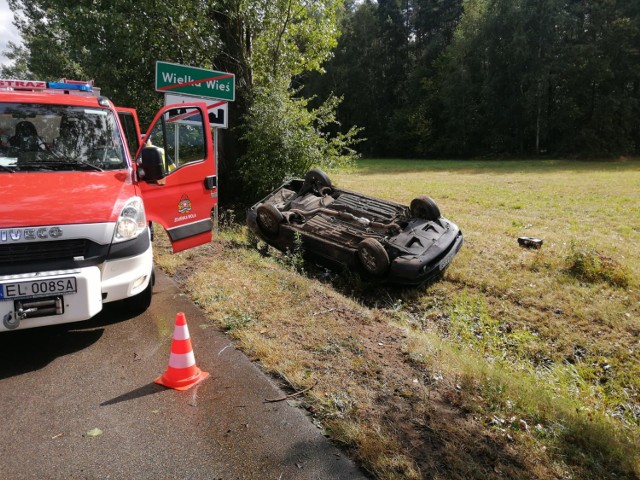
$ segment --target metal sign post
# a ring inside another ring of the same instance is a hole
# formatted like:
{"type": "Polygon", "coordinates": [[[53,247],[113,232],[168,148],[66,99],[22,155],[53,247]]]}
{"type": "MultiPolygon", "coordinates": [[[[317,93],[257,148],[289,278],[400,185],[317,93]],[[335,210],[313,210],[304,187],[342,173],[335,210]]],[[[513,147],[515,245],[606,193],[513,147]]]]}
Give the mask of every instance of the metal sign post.
{"type": "MultiPolygon", "coordinates": [[[[214,138],[214,151],[216,175],[218,175],[218,158],[219,150],[218,146],[219,128],[215,127],[213,128],[214,138]]],[[[217,234],[219,231],[219,211],[218,202],[216,202],[214,208],[214,220],[213,222],[214,226],[214,230],[217,234]]],[[[218,180],[218,187],[215,194],[219,196],[219,187],[220,183],[218,180]]]]}

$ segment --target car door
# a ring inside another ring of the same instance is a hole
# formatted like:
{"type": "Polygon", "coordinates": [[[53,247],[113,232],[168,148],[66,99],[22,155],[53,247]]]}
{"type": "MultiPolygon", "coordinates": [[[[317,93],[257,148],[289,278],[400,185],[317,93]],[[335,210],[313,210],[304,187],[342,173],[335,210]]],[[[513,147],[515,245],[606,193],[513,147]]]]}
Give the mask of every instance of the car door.
{"type": "Polygon", "coordinates": [[[161,154],[164,172],[163,178],[151,181],[145,181],[142,172],[139,184],[144,202],[148,220],[159,223],[165,228],[173,247],[173,252],[177,252],[209,242],[212,237],[212,210],[217,202],[217,181],[212,134],[205,103],[195,102],[190,104],[169,105],[160,110],[149,128],[136,158],[141,159],[143,147],[155,147],[161,154]]]}

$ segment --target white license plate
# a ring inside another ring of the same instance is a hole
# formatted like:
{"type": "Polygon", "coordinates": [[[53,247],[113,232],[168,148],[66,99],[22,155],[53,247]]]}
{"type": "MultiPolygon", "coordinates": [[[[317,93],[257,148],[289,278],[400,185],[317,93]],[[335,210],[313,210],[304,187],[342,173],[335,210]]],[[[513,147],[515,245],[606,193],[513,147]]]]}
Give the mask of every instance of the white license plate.
{"type": "Polygon", "coordinates": [[[64,277],[54,279],[29,281],[25,282],[17,282],[0,284],[0,300],[10,300],[24,298],[29,298],[62,294],[73,294],[77,292],[76,277],[64,277]]]}
{"type": "Polygon", "coordinates": [[[449,264],[457,252],[455,251],[457,250],[451,250],[446,256],[439,264],[439,268],[441,271],[445,269],[449,264]]]}

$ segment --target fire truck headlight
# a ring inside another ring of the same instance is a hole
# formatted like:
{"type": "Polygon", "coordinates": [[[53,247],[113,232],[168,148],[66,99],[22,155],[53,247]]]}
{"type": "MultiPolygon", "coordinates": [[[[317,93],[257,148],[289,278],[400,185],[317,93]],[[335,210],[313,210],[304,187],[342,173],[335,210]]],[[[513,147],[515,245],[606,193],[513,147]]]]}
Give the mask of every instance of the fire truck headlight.
{"type": "Polygon", "coordinates": [[[120,214],[116,224],[114,239],[116,242],[129,240],[135,238],[143,232],[147,225],[143,202],[141,198],[137,197],[133,197],[127,201],[120,214]]]}

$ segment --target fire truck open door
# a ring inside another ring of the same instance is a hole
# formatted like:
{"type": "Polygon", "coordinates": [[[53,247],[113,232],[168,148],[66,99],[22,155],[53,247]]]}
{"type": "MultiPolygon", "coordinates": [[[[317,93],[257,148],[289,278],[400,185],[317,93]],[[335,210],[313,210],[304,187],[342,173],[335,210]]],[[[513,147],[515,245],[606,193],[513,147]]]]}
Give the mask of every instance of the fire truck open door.
{"type": "Polygon", "coordinates": [[[173,247],[173,252],[177,252],[209,242],[212,237],[212,211],[217,202],[217,175],[214,156],[213,140],[205,103],[195,102],[191,104],[168,105],[159,111],[151,125],[136,156],[137,162],[137,171],[148,220],[159,223],[165,228],[173,247]]]}

